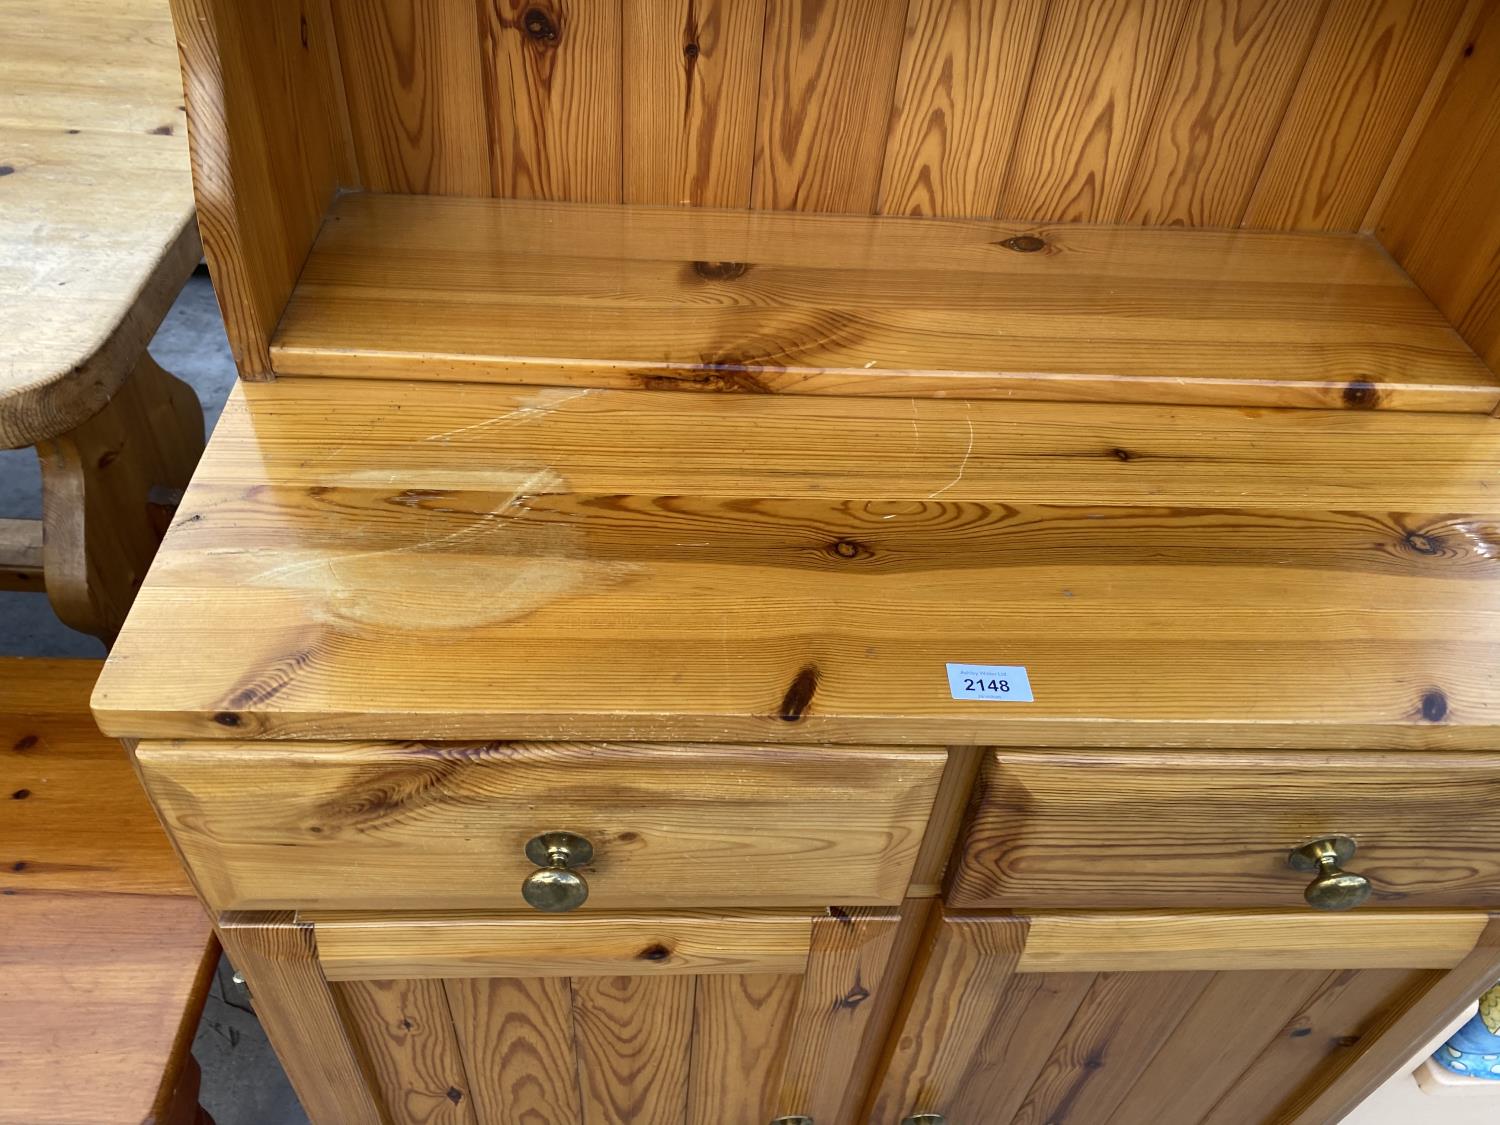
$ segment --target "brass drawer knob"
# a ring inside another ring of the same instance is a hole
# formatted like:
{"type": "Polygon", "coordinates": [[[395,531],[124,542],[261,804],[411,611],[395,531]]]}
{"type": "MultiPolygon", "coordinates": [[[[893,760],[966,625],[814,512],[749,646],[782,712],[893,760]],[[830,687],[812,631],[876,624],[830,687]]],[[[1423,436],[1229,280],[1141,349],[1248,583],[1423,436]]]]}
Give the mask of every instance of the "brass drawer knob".
{"type": "Polygon", "coordinates": [[[541,869],[529,875],[523,882],[522,893],[525,901],[537,910],[545,912],[567,912],[578,908],[586,902],[589,892],[588,883],[573,868],[587,865],[593,860],[594,848],[588,840],[572,833],[559,831],[542,834],[528,841],[525,848],[526,857],[541,869]]]}
{"type": "Polygon", "coordinates": [[[904,1119],[900,1125],[946,1125],[946,1119],[942,1114],[924,1113],[911,1116],[904,1119]]]}
{"type": "Polygon", "coordinates": [[[1288,857],[1288,865],[1298,871],[1317,873],[1304,892],[1305,901],[1316,909],[1332,911],[1348,910],[1360,905],[1368,899],[1372,889],[1369,880],[1361,875],[1341,869],[1356,854],[1357,846],[1353,839],[1341,835],[1315,841],[1293,850],[1288,857]]]}
{"type": "Polygon", "coordinates": [[[772,1120],[768,1125],[815,1125],[813,1118],[802,1115],[789,1115],[778,1117],[772,1120]]]}

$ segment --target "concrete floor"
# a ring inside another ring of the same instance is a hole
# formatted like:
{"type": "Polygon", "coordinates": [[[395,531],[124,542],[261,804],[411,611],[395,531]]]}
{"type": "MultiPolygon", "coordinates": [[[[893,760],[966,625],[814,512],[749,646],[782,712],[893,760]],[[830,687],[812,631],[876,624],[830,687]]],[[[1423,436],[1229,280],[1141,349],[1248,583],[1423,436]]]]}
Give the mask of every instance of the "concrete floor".
{"type": "MultiPolygon", "coordinates": [[[[227,971],[223,966],[210,994],[193,1048],[203,1072],[201,1101],[219,1125],[306,1125],[306,1120],[254,1015],[237,1005],[227,971]]],[[[164,367],[192,385],[198,393],[209,426],[216,422],[235,374],[214,295],[206,274],[190,280],[151,345],[151,353],[164,367]]],[[[54,618],[44,594],[0,593],[0,655],[32,655],[62,657],[102,657],[105,649],[96,639],[70,630],[54,618]]],[[[0,518],[37,518],[41,513],[39,470],[34,452],[30,450],[0,452],[0,518]]]]}
{"type": "MultiPolygon", "coordinates": [[[[239,999],[223,965],[208,1000],[193,1049],[203,1071],[202,1103],[220,1125],[306,1125],[306,1120],[257,1021],[239,999]]],[[[156,360],[197,389],[210,428],[216,422],[235,374],[212,289],[206,275],[190,280],[150,347],[156,360]]],[[[1401,1073],[1349,1118],[1349,1125],[1477,1125],[1500,1120],[1497,1098],[1463,1099],[1433,1098],[1419,1092],[1409,1073],[1401,1073]]],[[[103,656],[103,648],[95,639],[67,630],[51,613],[44,595],[0,593],[0,655],[103,656]]],[[[39,517],[40,485],[35,455],[28,451],[0,451],[0,517],[39,517]]]]}

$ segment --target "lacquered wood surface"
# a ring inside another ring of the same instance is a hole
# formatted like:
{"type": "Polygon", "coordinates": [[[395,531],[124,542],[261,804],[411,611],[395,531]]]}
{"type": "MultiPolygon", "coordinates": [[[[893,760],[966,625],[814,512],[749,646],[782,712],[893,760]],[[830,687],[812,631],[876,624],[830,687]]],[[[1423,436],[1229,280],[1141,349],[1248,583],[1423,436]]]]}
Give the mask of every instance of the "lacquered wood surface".
{"type": "Polygon", "coordinates": [[[804,1114],[831,1125],[854,1125],[866,1090],[853,1061],[880,1048],[892,1009],[885,993],[905,978],[888,964],[898,923],[895,913],[850,907],[780,917],[739,915],[653,918],[511,920],[480,916],[380,917],[299,916],[331,981],[343,1025],[330,1027],[323,1017],[330,986],[319,979],[305,1007],[295,1042],[278,1040],[282,1051],[298,1050],[294,1081],[343,1058],[351,1041],[370,1062],[370,1092],[333,1069],[314,1095],[321,1106],[346,1093],[353,1121],[370,1098],[394,1121],[570,1125],[760,1125],[780,1114],[804,1114]],[[595,964],[548,962],[544,935],[548,926],[602,937],[606,952],[595,964]],[[655,944],[684,938],[703,955],[686,967],[656,960],[655,944]],[[458,943],[488,946],[488,962],[442,963],[431,956],[458,943]],[[611,951],[645,940],[638,966],[624,972],[611,951]],[[746,934],[765,930],[759,954],[747,959],[746,934]],[[350,959],[351,937],[361,950],[384,949],[378,958],[350,959]],[[427,946],[412,940],[414,925],[427,929],[427,946]]]}
{"type": "Polygon", "coordinates": [[[1438,1013],[1454,1014],[1479,964],[1495,964],[1483,914],[1474,916],[1465,951],[1436,971],[1419,954],[1403,965],[1399,950],[1385,967],[1358,967],[1366,918],[1328,918],[1324,966],[1233,960],[1233,916],[1222,917],[1226,956],[1217,964],[1171,963],[1172,936],[1120,930],[1116,948],[1134,948],[1142,959],[1127,972],[1080,963],[1076,970],[1034,973],[1024,961],[1033,946],[1050,940],[1044,931],[1068,925],[1069,918],[949,916],[934,921],[912,979],[902,1020],[888,1042],[887,1070],[870,1106],[869,1121],[897,1121],[913,1113],[943,1113],[951,1120],[1013,1125],[1042,1121],[1071,1125],[1238,1125],[1293,1122],[1309,1125],[1335,1120],[1352,1106],[1351,1092],[1365,1093],[1420,1045],[1438,1013]],[[1349,965],[1329,969],[1346,943],[1354,952],[1349,965]]]}
{"type": "Polygon", "coordinates": [[[1379,213],[1375,232],[1482,357],[1493,365],[1500,363],[1500,207],[1496,206],[1500,173],[1500,5],[1484,0],[1471,5],[1467,31],[1455,45],[1451,67],[1379,213]]]}
{"type": "Polygon", "coordinates": [[[0,659],[0,1007],[0,1122],[10,1125],[137,1125],[179,1110],[178,1087],[195,1081],[190,1049],[218,953],[211,926],[131,770],[125,750],[95,729],[86,704],[100,661],[0,659]]]}
{"type": "Polygon", "coordinates": [[[520,887],[537,868],[525,855],[528,840],[551,831],[570,831],[592,842],[594,859],[579,869],[590,885],[587,911],[805,905],[819,903],[899,905],[907,887],[945,762],[942,750],[564,743],[440,747],[282,743],[177,746],[143,743],[136,751],[142,777],[212,909],[481,909],[529,911],[520,887]]]}
{"type": "Polygon", "coordinates": [[[4,326],[0,372],[0,448],[23,447],[70,430],[102,408],[125,378],[199,258],[177,54],[169,12],[163,0],[93,0],[87,3],[7,0],[0,4],[0,241],[0,321],[4,326]]]}
{"type": "Polygon", "coordinates": [[[1371,238],[1362,236],[1166,230],[611,207],[357,194],[336,201],[271,345],[277,373],[493,381],[551,385],[856,395],[938,395],[1489,412],[1500,399],[1500,382],[1371,238]]]}
{"type": "MultiPolygon", "coordinates": [[[[623,3],[333,0],[338,55],[361,182],[378,190],[602,202],[680,203],[843,212],[1013,217],[1036,221],[1137,222],[1355,230],[1424,86],[1440,65],[1438,50],[1463,0],[1385,0],[1378,4],[1295,4],[1282,0],[894,0],[627,0],[623,3]]],[[[272,11],[272,28],[291,13],[272,11]]]]}
{"type": "Polygon", "coordinates": [[[1078,745],[1493,748],[1500,700],[1493,677],[1500,435],[1487,417],[594,392],[292,380],[241,388],[231,402],[97,689],[94,706],[106,731],[123,736],[650,739],[1078,745]],[[950,661],[1028,666],[1034,704],[953,700],[943,666],[950,661]]]}
{"type": "Polygon", "coordinates": [[[577,974],[648,976],[802,973],[811,945],[813,920],[804,913],[739,911],[722,912],[545,915],[530,911],[518,914],[450,913],[363,913],[304,911],[298,915],[317,926],[319,960],[329,980],[496,977],[517,978],[567,977],[577,974]]]}
{"type": "Polygon", "coordinates": [[[1347,867],[1371,879],[1374,905],[1500,907],[1500,758],[1490,754],[1087,752],[999,751],[987,760],[955,863],[947,899],[958,906],[999,908],[1212,907],[1300,907],[1309,876],[1287,867],[1288,852],[1316,839],[1342,834],[1354,838],[1359,850],[1347,867]]]}

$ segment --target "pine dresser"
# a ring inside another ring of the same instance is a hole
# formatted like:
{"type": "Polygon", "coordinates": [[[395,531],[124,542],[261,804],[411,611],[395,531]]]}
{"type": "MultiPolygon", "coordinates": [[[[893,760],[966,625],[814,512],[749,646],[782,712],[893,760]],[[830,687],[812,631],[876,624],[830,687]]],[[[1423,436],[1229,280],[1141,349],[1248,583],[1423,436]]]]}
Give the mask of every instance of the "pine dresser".
{"type": "Polygon", "coordinates": [[[315,1125],[1321,1125],[1339,1120],[1500,975],[1500,210],[1500,5],[1490,0],[1004,0],[609,0],[175,0],[204,241],[242,377],[93,696],[100,726],[123,740],[315,1125]]]}

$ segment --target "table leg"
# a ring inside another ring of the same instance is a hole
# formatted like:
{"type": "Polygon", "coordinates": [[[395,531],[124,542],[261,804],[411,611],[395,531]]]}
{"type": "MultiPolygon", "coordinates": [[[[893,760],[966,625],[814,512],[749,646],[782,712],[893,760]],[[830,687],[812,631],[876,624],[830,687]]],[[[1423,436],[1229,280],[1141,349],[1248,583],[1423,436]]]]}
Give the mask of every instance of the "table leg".
{"type": "Polygon", "coordinates": [[[149,500],[152,489],[182,489],[187,483],[205,446],[202,412],[194,391],[143,354],[128,379],[104,408],[72,431],[37,445],[42,470],[45,586],[55,613],[69,626],[113,643],[160,542],[160,518],[153,516],[149,500]]]}

